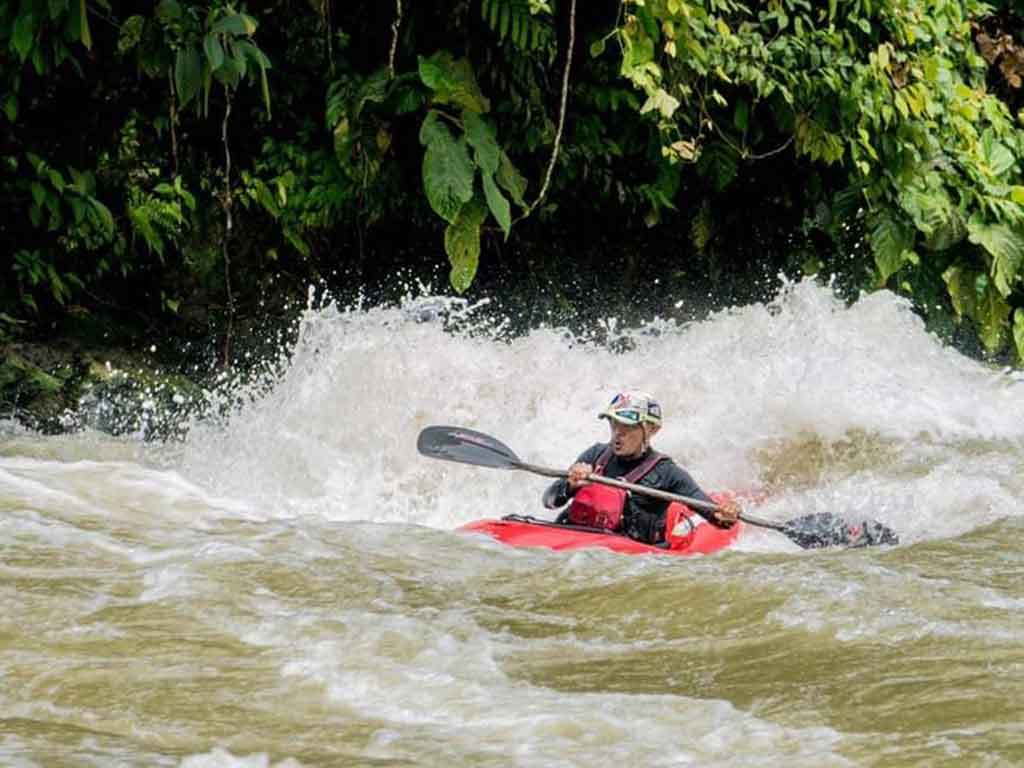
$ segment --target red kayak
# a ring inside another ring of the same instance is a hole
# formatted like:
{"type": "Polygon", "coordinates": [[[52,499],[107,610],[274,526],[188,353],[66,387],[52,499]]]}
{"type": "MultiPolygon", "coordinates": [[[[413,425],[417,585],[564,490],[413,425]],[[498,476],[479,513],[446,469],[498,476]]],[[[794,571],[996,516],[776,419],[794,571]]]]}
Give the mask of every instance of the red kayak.
{"type": "Polygon", "coordinates": [[[570,525],[563,525],[530,517],[511,515],[500,519],[484,519],[462,526],[459,530],[486,534],[506,544],[516,547],[541,547],[556,550],[572,550],[597,547],[628,554],[650,553],[686,556],[700,554],[711,554],[729,546],[738,538],[744,527],[742,521],[727,529],[720,528],[707,522],[704,518],[683,505],[673,502],[669,507],[666,515],[668,535],[665,543],[658,546],[646,544],[606,530],[570,525]]]}

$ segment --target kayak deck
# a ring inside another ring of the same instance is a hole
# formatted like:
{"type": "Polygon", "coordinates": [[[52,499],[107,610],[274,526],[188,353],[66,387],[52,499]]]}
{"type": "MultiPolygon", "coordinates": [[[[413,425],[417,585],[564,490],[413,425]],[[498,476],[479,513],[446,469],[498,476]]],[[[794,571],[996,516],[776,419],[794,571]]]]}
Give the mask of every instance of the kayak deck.
{"type": "Polygon", "coordinates": [[[729,546],[737,539],[745,526],[740,522],[727,529],[712,525],[688,508],[674,504],[678,517],[673,516],[674,526],[668,541],[661,545],[650,545],[610,531],[571,525],[563,525],[530,517],[510,515],[500,519],[485,519],[472,522],[460,527],[461,531],[485,534],[508,545],[516,547],[537,547],[563,551],[591,548],[601,548],[621,553],[679,555],[711,554],[729,546]]]}

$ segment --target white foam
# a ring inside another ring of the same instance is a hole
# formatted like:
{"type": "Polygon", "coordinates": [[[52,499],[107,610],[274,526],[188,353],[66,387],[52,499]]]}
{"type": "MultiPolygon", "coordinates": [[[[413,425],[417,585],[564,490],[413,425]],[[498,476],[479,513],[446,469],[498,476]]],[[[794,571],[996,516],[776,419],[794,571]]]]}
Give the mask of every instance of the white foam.
{"type": "MultiPolygon", "coordinates": [[[[605,426],[594,417],[613,391],[640,384],[660,397],[668,418],[656,445],[685,465],[704,488],[758,488],[764,481],[760,451],[781,441],[811,438],[829,443],[856,432],[886,443],[897,459],[854,481],[830,476],[801,497],[784,496],[778,511],[891,511],[890,523],[903,522],[909,506],[911,537],[952,534],[1010,512],[1007,494],[996,489],[1021,470],[1024,435],[1024,387],[1012,377],[961,356],[928,334],[905,300],[887,292],[870,294],[848,308],[825,287],[808,281],[788,285],[774,302],[732,309],[688,326],[657,319],[639,332],[617,329],[634,347],[617,353],[558,329],[542,328],[507,342],[490,338],[486,324],[480,333],[448,333],[439,322],[417,322],[422,301],[397,308],[341,310],[334,306],[306,312],[290,363],[270,389],[238,409],[226,424],[206,423],[193,429],[183,452],[182,474],[216,494],[242,499],[276,516],[421,523],[446,530],[483,515],[540,512],[539,496],[547,481],[529,474],[438,463],[415,452],[416,435],[427,424],[456,423],[495,435],[527,461],[562,468],[591,443],[605,438],[605,426]],[[937,487],[924,497],[902,493],[907,467],[930,450],[956,493],[942,498],[937,487]],[[1013,447],[1011,465],[995,467],[965,460],[962,446],[973,441],[999,441],[1013,447]],[[949,526],[949,498],[973,499],[964,524],[949,526]]],[[[472,310],[456,308],[471,329],[472,310]]]]}

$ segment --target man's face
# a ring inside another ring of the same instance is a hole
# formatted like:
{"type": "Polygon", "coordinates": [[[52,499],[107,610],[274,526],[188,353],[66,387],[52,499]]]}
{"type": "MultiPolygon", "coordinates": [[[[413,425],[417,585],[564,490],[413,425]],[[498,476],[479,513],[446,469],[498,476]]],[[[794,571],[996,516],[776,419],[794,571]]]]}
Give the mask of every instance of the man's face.
{"type": "Polygon", "coordinates": [[[616,456],[631,457],[639,454],[644,449],[644,434],[642,425],[629,425],[620,423],[612,419],[608,419],[611,433],[610,442],[616,456]]]}

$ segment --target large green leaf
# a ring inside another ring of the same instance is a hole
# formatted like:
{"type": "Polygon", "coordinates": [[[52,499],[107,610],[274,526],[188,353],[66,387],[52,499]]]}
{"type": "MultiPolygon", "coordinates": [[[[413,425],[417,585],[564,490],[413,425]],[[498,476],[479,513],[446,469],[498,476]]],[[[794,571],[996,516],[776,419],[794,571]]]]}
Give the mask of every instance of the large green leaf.
{"type": "Polygon", "coordinates": [[[252,43],[244,40],[242,40],[235,43],[239,52],[244,55],[247,59],[260,68],[265,69],[270,69],[272,65],[270,60],[261,49],[252,43]]]}
{"type": "Polygon", "coordinates": [[[963,217],[939,178],[931,173],[925,185],[917,185],[902,192],[900,196],[900,207],[911,216],[917,229],[925,235],[924,245],[928,250],[937,251],[945,250],[962,241],[967,235],[967,228],[963,217]]]}
{"type": "Polygon", "coordinates": [[[453,220],[447,228],[445,234],[445,249],[451,264],[450,283],[459,294],[465,292],[472,283],[478,268],[480,249],[480,229],[488,210],[476,197],[462,206],[453,220]]]}
{"type": "Polygon", "coordinates": [[[958,318],[967,317],[974,317],[977,304],[977,294],[975,289],[977,274],[959,265],[954,265],[945,270],[942,277],[946,285],[955,312],[958,318]]]}
{"type": "Polygon", "coordinates": [[[193,47],[182,48],[177,52],[174,73],[175,86],[181,107],[186,106],[197,93],[202,84],[202,66],[199,50],[193,47]]]}
{"type": "Polygon", "coordinates": [[[874,216],[869,235],[870,242],[875,262],[882,282],[886,281],[910,260],[914,239],[914,230],[886,209],[874,216]]]}
{"type": "Polygon", "coordinates": [[[24,62],[33,48],[35,31],[35,19],[31,13],[23,13],[15,19],[11,33],[11,44],[20,61],[24,62]]]}
{"type": "Polygon", "coordinates": [[[1012,292],[1024,259],[1024,233],[1005,224],[986,224],[979,217],[975,216],[968,223],[968,237],[971,242],[981,246],[991,257],[991,267],[990,272],[997,289],[1004,298],[1012,292]]]}
{"type": "Polygon", "coordinates": [[[510,233],[511,225],[511,211],[509,202],[500,191],[492,175],[484,173],[483,178],[483,186],[487,205],[504,232],[506,241],[510,233]]]}
{"type": "Polygon", "coordinates": [[[267,114],[270,115],[271,109],[269,87],[267,76],[267,70],[271,68],[271,63],[268,57],[256,46],[250,42],[243,40],[235,43],[239,55],[253,63],[259,69],[260,75],[261,92],[267,114]]]}
{"type": "Polygon", "coordinates": [[[994,137],[992,129],[988,129],[983,133],[981,144],[985,162],[996,176],[1001,176],[1015,165],[1016,159],[1013,153],[1006,145],[994,137]]]}
{"type": "Polygon", "coordinates": [[[419,138],[422,145],[428,146],[435,141],[442,141],[447,139],[451,139],[451,134],[447,126],[443,123],[439,113],[435,110],[430,110],[425,117],[420,130],[419,138]]]}
{"type": "Polygon", "coordinates": [[[528,206],[524,199],[527,186],[527,181],[510,160],[505,152],[501,151],[496,181],[510,196],[515,203],[525,210],[528,206]]]}
{"type": "Polygon", "coordinates": [[[486,119],[477,112],[464,112],[464,125],[466,137],[474,152],[476,162],[485,175],[497,173],[499,166],[501,149],[497,143],[495,129],[486,119]]]}
{"type": "Polygon", "coordinates": [[[381,104],[388,98],[391,82],[387,68],[381,68],[368,76],[356,90],[347,108],[350,119],[355,122],[359,120],[366,105],[372,103],[381,104]]]}
{"type": "Polygon", "coordinates": [[[223,64],[224,58],[224,53],[222,45],[216,35],[210,34],[205,36],[203,43],[206,56],[211,70],[216,70],[223,64]]]}
{"type": "Polygon", "coordinates": [[[1011,309],[1005,299],[996,291],[989,288],[978,302],[975,319],[978,324],[982,343],[989,352],[995,352],[1003,345],[1004,335],[1011,309]]]}
{"type": "Polygon", "coordinates": [[[465,138],[455,139],[447,128],[437,121],[423,159],[422,171],[424,187],[428,201],[435,212],[448,222],[453,222],[458,212],[473,196],[473,182],[475,167],[470,157],[465,138]]]}
{"type": "Polygon", "coordinates": [[[250,36],[254,34],[257,28],[257,22],[251,17],[243,13],[232,13],[217,21],[209,31],[213,34],[227,34],[237,36],[250,36]]]}
{"type": "Polygon", "coordinates": [[[470,112],[487,112],[490,104],[481,92],[471,65],[466,58],[455,60],[450,52],[442,50],[429,57],[418,57],[418,70],[422,82],[434,91],[433,100],[438,103],[449,103],[457,105],[470,112]]]}

